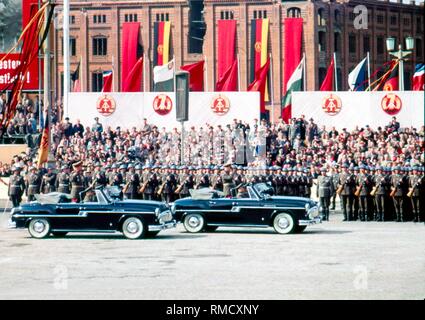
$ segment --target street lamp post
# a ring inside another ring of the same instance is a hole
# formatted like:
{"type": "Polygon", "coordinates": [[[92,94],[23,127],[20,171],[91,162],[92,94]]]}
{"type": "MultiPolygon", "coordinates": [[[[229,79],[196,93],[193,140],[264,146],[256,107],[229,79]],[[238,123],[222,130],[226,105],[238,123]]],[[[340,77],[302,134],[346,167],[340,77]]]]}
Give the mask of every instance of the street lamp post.
{"type": "Polygon", "coordinates": [[[399,90],[404,92],[404,61],[408,59],[405,58],[411,54],[412,54],[414,46],[414,38],[409,36],[405,40],[406,46],[406,50],[403,50],[401,44],[398,45],[398,50],[395,50],[395,41],[396,41],[394,37],[388,37],[386,40],[386,44],[387,50],[391,56],[395,56],[395,60],[399,62],[399,90]]]}

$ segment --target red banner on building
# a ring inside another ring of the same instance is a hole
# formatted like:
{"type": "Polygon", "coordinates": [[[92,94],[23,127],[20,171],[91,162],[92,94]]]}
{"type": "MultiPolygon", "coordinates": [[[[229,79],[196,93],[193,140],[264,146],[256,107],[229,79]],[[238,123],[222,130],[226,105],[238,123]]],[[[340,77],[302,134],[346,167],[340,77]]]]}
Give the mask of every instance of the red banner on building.
{"type": "MultiPolygon", "coordinates": [[[[7,85],[14,81],[13,75],[15,70],[21,63],[19,53],[13,53],[9,54],[5,60],[1,60],[7,55],[4,53],[0,53],[0,70],[0,90],[5,90],[7,85]]],[[[23,87],[24,90],[38,90],[38,71],[37,60],[31,64],[25,76],[25,83],[23,87]]]]}
{"type": "Polygon", "coordinates": [[[140,22],[124,22],[122,28],[122,37],[123,41],[122,48],[121,68],[122,74],[121,73],[122,88],[126,88],[127,84],[126,82],[129,74],[135,65],[138,60],[138,44],[139,38],[140,22]]]}
{"type": "Polygon", "coordinates": [[[218,20],[218,75],[217,79],[221,79],[233,64],[235,59],[236,32],[236,20],[218,20]]]}

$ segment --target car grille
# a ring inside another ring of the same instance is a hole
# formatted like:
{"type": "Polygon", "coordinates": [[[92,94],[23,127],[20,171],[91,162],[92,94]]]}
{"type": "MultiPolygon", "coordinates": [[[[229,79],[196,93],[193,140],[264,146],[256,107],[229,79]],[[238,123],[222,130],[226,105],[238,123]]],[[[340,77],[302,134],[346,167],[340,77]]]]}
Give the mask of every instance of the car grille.
{"type": "Polygon", "coordinates": [[[172,214],[170,210],[166,210],[166,211],[161,212],[158,217],[160,223],[163,223],[168,222],[173,220],[173,218],[172,214]]]}

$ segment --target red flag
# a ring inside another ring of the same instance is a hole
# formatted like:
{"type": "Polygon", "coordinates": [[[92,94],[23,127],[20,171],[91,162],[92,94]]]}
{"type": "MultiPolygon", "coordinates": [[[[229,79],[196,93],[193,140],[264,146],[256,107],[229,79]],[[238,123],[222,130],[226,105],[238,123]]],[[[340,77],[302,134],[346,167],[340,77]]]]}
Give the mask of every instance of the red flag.
{"type": "Polygon", "coordinates": [[[255,80],[248,86],[247,91],[256,91],[260,92],[260,110],[261,114],[266,112],[265,105],[265,91],[266,87],[267,77],[269,70],[270,63],[270,59],[267,59],[267,61],[264,65],[264,66],[257,70],[256,74],[255,75],[255,80]]]}
{"type": "Polygon", "coordinates": [[[320,88],[320,91],[333,91],[334,89],[334,71],[335,73],[334,66],[334,59],[332,59],[331,62],[330,66],[328,68],[326,76],[320,88]]]}
{"type": "Polygon", "coordinates": [[[236,59],[235,58],[232,64],[224,74],[222,78],[217,81],[216,86],[216,91],[239,91],[237,90],[238,84],[238,63],[236,59]]]}
{"type": "Polygon", "coordinates": [[[425,81],[425,64],[421,63],[416,65],[415,72],[413,76],[412,83],[412,90],[415,91],[424,91],[425,87],[424,85],[425,81]]]}
{"type": "Polygon", "coordinates": [[[217,40],[218,44],[217,51],[217,62],[218,78],[220,79],[224,77],[226,73],[233,63],[235,58],[236,42],[236,29],[237,25],[236,20],[217,20],[217,40]]]}
{"type": "Polygon", "coordinates": [[[389,76],[385,81],[383,88],[384,91],[395,91],[399,90],[399,78],[398,63],[392,70],[389,76]]]}
{"type": "Polygon", "coordinates": [[[179,68],[182,70],[188,71],[190,74],[190,91],[203,91],[204,89],[204,60],[201,61],[196,63],[182,66],[179,68]]]}
{"type": "Polygon", "coordinates": [[[103,85],[102,92],[111,92],[112,90],[113,77],[113,73],[112,71],[108,71],[103,73],[103,85]]]}
{"type": "Polygon", "coordinates": [[[123,84],[123,92],[141,92],[141,86],[143,70],[143,57],[141,57],[136,63],[129,73],[126,79],[123,84]]]}

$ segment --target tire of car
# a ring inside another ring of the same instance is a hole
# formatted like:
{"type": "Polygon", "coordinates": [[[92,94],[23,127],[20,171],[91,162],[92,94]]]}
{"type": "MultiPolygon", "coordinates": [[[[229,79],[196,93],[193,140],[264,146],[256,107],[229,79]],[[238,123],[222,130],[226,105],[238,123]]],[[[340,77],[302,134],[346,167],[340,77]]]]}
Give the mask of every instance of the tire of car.
{"type": "Polygon", "coordinates": [[[146,238],[153,238],[161,231],[148,231],[146,234],[146,238]]]}
{"type": "Polygon", "coordinates": [[[122,232],[124,236],[128,239],[133,240],[143,238],[146,234],[146,227],[141,219],[137,217],[129,217],[124,220],[124,221],[122,225],[122,232]]]}
{"type": "Polygon", "coordinates": [[[218,226],[207,226],[204,228],[205,232],[213,232],[217,230],[218,226]]]}
{"type": "Polygon", "coordinates": [[[48,220],[46,219],[40,218],[36,218],[32,220],[31,221],[28,226],[28,230],[30,234],[33,238],[41,239],[46,237],[50,234],[51,226],[48,220]]]}
{"type": "Polygon", "coordinates": [[[202,232],[205,226],[205,221],[204,217],[200,214],[196,213],[192,213],[186,215],[183,222],[184,228],[185,228],[187,232],[194,233],[202,232]]]}
{"type": "Polygon", "coordinates": [[[63,232],[55,231],[57,232],[52,232],[52,235],[55,237],[62,237],[66,236],[68,232],[63,232]]]}
{"type": "Polygon", "coordinates": [[[277,233],[282,234],[287,234],[294,233],[296,228],[296,224],[292,215],[288,213],[280,213],[275,216],[273,222],[273,227],[277,233]]]}
{"type": "Polygon", "coordinates": [[[308,227],[306,226],[301,226],[297,225],[295,231],[295,233],[301,233],[308,227]]]}

